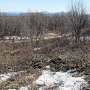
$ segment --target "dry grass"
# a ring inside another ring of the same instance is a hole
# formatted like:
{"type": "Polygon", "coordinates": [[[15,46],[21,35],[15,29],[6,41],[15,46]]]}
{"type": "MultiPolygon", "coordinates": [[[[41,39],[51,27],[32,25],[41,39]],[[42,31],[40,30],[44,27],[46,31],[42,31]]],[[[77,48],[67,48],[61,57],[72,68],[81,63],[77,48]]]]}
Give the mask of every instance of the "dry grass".
{"type": "MultiPolygon", "coordinates": [[[[81,59],[82,60],[84,56],[85,52],[82,52],[79,47],[79,49],[75,49],[78,48],[73,46],[75,45],[70,46],[66,43],[68,42],[61,41],[63,40],[59,38],[58,40],[57,36],[59,35],[57,35],[53,38],[55,39],[51,39],[44,41],[46,40],[42,41],[45,43],[39,47],[40,48],[34,47],[34,51],[33,48],[28,48],[28,47],[27,43],[22,44],[21,42],[15,43],[6,41],[4,42],[5,41],[0,41],[0,71],[3,72],[15,71],[26,70],[24,73],[19,74],[14,77],[12,77],[8,80],[5,82],[1,84],[0,85],[0,90],[3,90],[3,88],[14,88],[19,89],[21,86],[32,85],[32,90],[36,90],[34,86],[32,84],[33,81],[36,80],[41,73],[40,70],[42,69],[35,69],[30,66],[31,59],[32,55],[36,53],[36,55],[41,54],[41,56],[45,55],[47,57],[42,57],[42,60],[45,59],[45,58],[50,56],[50,58],[55,58],[55,55],[57,58],[57,56],[63,59],[63,60],[69,58],[67,57],[72,57],[78,60],[79,59],[81,59]],[[59,45],[59,47],[56,46],[59,45]],[[26,44],[27,46],[25,46],[26,44]],[[13,66],[10,66],[11,65],[13,66]]],[[[86,50],[83,51],[89,50],[87,52],[88,63],[90,63],[90,48],[89,45],[86,50]]],[[[90,71],[90,67],[87,72],[89,73],[90,71]]],[[[49,90],[55,90],[50,88],[49,90]]],[[[88,77],[89,80],[90,76],[90,74],[88,77]]],[[[35,57],[38,58],[38,56],[35,57]]],[[[47,58],[46,60],[48,61],[47,58]]],[[[43,66],[45,65],[44,63],[43,66]]]]}
{"type": "MultiPolygon", "coordinates": [[[[39,76],[41,74],[39,70],[37,69],[35,69],[31,68],[27,70],[19,73],[12,77],[6,81],[0,84],[0,90],[9,89],[9,88],[16,89],[18,90],[20,87],[30,85],[31,87],[32,88],[36,87],[34,86],[33,85],[33,81],[35,81],[39,76]]],[[[33,90],[35,89],[33,89],[31,89],[33,90]]]]}

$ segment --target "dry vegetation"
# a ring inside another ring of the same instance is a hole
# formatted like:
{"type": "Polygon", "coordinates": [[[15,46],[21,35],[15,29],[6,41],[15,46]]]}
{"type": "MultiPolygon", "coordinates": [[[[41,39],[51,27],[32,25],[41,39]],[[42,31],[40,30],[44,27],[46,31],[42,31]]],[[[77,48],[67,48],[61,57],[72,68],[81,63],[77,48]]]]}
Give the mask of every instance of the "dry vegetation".
{"type": "MultiPolygon", "coordinates": [[[[33,80],[36,80],[41,73],[40,71],[46,68],[45,67],[45,66],[50,65],[52,70],[55,71],[66,71],[72,68],[76,68],[78,72],[78,76],[82,74],[86,75],[86,79],[89,83],[90,85],[90,40],[85,37],[90,37],[90,16],[83,12],[83,7],[80,7],[80,11],[79,8],[74,5],[73,5],[70,12],[61,15],[57,14],[53,15],[54,16],[49,16],[42,13],[29,13],[17,16],[12,16],[0,15],[0,39],[1,37],[0,44],[0,73],[24,71],[16,75],[5,82],[4,83],[0,83],[0,90],[4,90],[6,88],[14,88],[18,89],[20,86],[24,86],[29,84],[33,86],[32,83],[33,80]],[[4,37],[7,36],[18,36],[22,38],[20,39],[10,39],[6,40],[4,37]],[[28,37],[30,39],[21,39],[24,37],[28,37]]],[[[33,87],[32,86],[33,90],[37,90],[33,87]]]]}

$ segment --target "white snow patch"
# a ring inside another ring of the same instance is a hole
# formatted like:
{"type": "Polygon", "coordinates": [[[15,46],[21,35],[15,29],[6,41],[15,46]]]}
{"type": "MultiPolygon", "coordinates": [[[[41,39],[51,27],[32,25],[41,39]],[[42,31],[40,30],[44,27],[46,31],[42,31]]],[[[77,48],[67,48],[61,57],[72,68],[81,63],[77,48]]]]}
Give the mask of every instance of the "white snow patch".
{"type": "Polygon", "coordinates": [[[18,90],[29,90],[28,87],[22,87],[18,90]]]}
{"type": "Polygon", "coordinates": [[[28,86],[22,87],[18,90],[31,90],[31,86],[29,84],[28,86]]]}
{"type": "Polygon", "coordinates": [[[4,36],[4,39],[8,40],[10,39],[14,39],[17,40],[15,39],[19,40],[22,38],[18,36],[4,36]]]}
{"type": "Polygon", "coordinates": [[[10,77],[15,75],[17,73],[13,72],[11,73],[0,74],[0,83],[1,83],[5,81],[10,78],[10,77]]]}
{"type": "Polygon", "coordinates": [[[31,39],[29,37],[25,37],[24,35],[24,37],[16,36],[4,36],[4,39],[9,40],[9,39],[14,40],[12,39],[16,40],[27,39],[25,40],[31,39]]]}
{"type": "Polygon", "coordinates": [[[80,90],[84,85],[84,87],[87,86],[87,82],[85,81],[83,76],[81,77],[72,77],[72,75],[67,72],[53,72],[49,70],[44,70],[42,73],[41,77],[40,75],[39,78],[33,83],[36,84],[39,88],[39,90],[45,90],[51,87],[58,87],[54,90],[80,90]]]}
{"type": "Polygon", "coordinates": [[[10,90],[18,90],[16,89],[7,89],[10,90]]]}
{"type": "Polygon", "coordinates": [[[17,74],[25,72],[26,71],[20,71],[18,72],[12,72],[1,74],[0,75],[0,83],[4,82],[5,81],[6,81],[17,74]]]}
{"type": "MultiPolygon", "coordinates": [[[[31,86],[29,84],[28,86],[24,86],[20,87],[20,89],[19,90],[31,90],[31,86]]],[[[16,90],[18,89],[7,89],[10,90],[16,90]]]]}
{"type": "Polygon", "coordinates": [[[47,64],[46,69],[49,69],[50,71],[50,65],[48,65],[47,64]]]}
{"type": "Polygon", "coordinates": [[[35,48],[32,50],[36,50],[34,51],[39,50],[40,50],[40,48],[35,48]]]}
{"type": "Polygon", "coordinates": [[[52,33],[47,33],[46,35],[45,33],[44,39],[51,39],[56,38],[60,38],[62,37],[58,34],[52,33]]]}

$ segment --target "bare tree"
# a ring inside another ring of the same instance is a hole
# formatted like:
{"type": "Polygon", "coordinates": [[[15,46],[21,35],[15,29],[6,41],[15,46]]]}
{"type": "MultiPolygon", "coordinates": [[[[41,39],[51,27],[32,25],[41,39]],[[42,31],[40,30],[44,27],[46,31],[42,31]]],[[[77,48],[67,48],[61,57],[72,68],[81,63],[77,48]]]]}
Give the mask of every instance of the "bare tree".
{"type": "Polygon", "coordinates": [[[0,38],[2,38],[4,34],[4,23],[5,19],[0,11],[0,38]]]}
{"type": "Polygon", "coordinates": [[[85,9],[82,4],[83,3],[77,2],[75,3],[73,3],[70,11],[68,14],[69,18],[68,17],[69,21],[68,19],[69,23],[69,26],[72,31],[73,34],[75,38],[76,43],[80,41],[80,38],[83,27],[84,29],[86,25],[88,20],[88,16],[86,14],[85,9]]]}

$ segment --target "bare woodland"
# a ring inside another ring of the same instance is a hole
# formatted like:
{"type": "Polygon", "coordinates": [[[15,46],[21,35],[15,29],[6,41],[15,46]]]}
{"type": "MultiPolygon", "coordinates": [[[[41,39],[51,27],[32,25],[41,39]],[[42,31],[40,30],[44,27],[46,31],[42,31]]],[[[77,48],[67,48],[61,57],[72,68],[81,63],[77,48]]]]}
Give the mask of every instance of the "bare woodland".
{"type": "MultiPolygon", "coordinates": [[[[39,71],[44,69],[46,65],[50,65],[53,72],[54,71],[66,71],[70,69],[75,68],[77,69],[78,73],[83,72],[84,72],[84,74],[88,75],[86,79],[89,83],[90,85],[90,15],[86,13],[86,10],[82,4],[83,3],[78,2],[77,4],[73,3],[69,11],[65,13],[56,13],[52,15],[44,14],[46,13],[34,12],[36,13],[29,12],[20,14],[16,16],[10,16],[6,15],[1,12],[0,15],[0,72],[2,73],[7,72],[18,71],[27,70],[26,72],[30,74],[31,73],[36,75],[37,78],[39,71]],[[47,38],[51,36],[53,36],[53,38],[47,38]],[[8,37],[8,39],[6,38],[4,37],[8,37]],[[16,40],[15,38],[16,36],[16,40]]],[[[8,81],[5,83],[0,84],[0,86],[1,90],[4,90],[1,88],[9,87],[11,84],[11,88],[16,79],[20,80],[22,76],[21,85],[23,82],[25,83],[29,83],[33,80],[29,81],[27,80],[25,81],[21,74],[21,76],[16,76],[16,78],[17,79],[12,78],[11,80],[12,84],[8,81]],[[10,85],[6,84],[9,83],[10,85]]],[[[17,88],[19,84],[20,84],[19,80],[17,84],[16,85],[17,88]]],[[[35,90],[37,89],[33,89],[31,90],[35,90]]],[[[28,74],[23,73],[26,75],[28,74]]]]}

